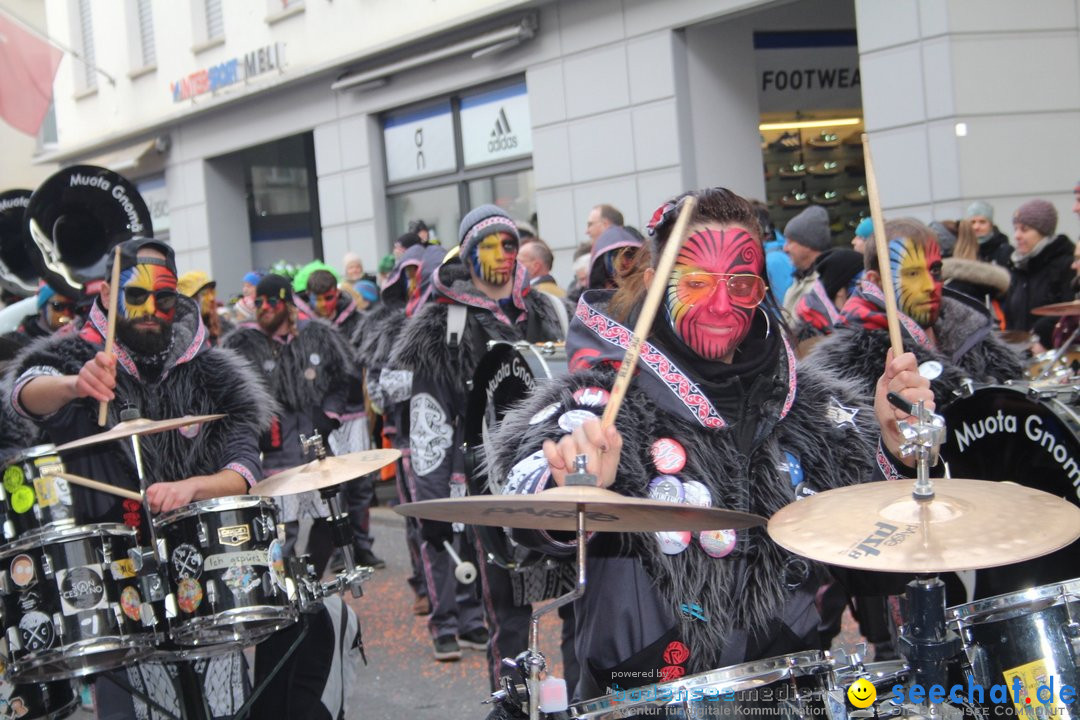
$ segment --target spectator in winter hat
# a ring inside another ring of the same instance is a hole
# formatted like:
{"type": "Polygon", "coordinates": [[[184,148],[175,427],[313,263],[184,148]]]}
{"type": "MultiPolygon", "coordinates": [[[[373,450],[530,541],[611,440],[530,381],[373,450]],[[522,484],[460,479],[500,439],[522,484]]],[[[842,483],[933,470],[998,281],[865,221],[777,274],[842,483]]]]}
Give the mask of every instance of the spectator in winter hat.
{"type": "Polygon", "coordinates": [[[1071,300],[1073,296],[1071,288],[1074,245],[1066,236],[1056,234],[1057,214],[1053,205],[1045,200],[1035,199],[1022,204],[1013,215],[1016,250],[1011,254],[1012,282],[1004,308],[1008,330],[1036,330],[1040,337],[1039,342],[1045,348],[1052,344],[1052,329],[1043,324],[1036,328],[1037,317],[1030,312],[1035,308],[1044,305],[1071,300]]]}
{"type": "Polygon", "coordinates": [[[978,200],[971,203],[966,210],[963,219],[971,221],[973,230],[979,244],[978,259],[983,261],[992,262],[1007,268],[1010,267],[1010,258],[1013,249],[1008,239],[993,223],[993,207],[985,201],[978,200]]]}
{"type": "Polygon", "coordinates": [[[814,205],[806,208],[788,222],[784,229],[785,241],[784,250],[790,257],[795,268],[795,281],[784,296],[784,309],[794,317],[796,305],[801,298],[812,290],[817,275],[814,266],[819,256],[832,248],[832,239],[828,214],[824,207],[814,205]]]}
{"type": "Polygon", "coordinates": [[[874,230],[872,218],[867,217],[862,219],[856,228],[854,236],[851,241],[852,248],[861,254],[864,253],[866,243],[872,241],[874,230]]]}

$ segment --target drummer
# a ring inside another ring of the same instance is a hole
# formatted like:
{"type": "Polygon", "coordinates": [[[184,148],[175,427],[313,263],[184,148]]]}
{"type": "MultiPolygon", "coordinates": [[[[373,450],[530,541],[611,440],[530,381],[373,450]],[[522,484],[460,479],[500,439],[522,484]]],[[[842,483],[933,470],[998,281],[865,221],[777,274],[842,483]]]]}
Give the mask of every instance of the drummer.
{"type": "MultiPolygon", "coordinates": [[[[898,420],[907,417],[885,401],[888,390],[933,405],[928,382],[918,375],[912,354],[884,361],[873,406],[831,375],[797,367],[780,312],[765,283],[765,256],[755,212],[748,201],[721,187],[675,197],[656,211],[648,227],[652,237],[627,283],[617,291],[588,291],[581,298],[567,343],[576,373],[539,388],[522,407],[507,414],[488,446],[492,476],[519,478],[507,491],[526,495],[564,482],[581,455],[599,485],[630,496],[663,498],[769,516],[801,495],[874,478],[896,478],[900,473],[898,420]],[[650,282],[666,282],[666,292],[614,428],[602,430],[599,421],[650,282]],[[653,262],[669,241],[683,198],[692,194],[698,199],[687,238],[669,278],[655,278],[653,262]],[[546,466],[522,473],[541,449],[546,466]]],[[[595,534],[589,545],[588,589],[577,603],[577,656],[582,667],[576,697],[594,697],[606,691],[674,680],[684,675],[818,646],[815,597],[824,569],[779,548],[760,527],[740,532],[595,534]]],[[[574,554],[573,539],[534,531],[514,531],[514,538],[555,556],[574,554]]]]}
{"type": "MultiPolygon", "coordinates": [[[[181,432],[169,432],[141,438],[141,452],[148,485],[146,496],[151,512],[167,512],[198,500],[245,493],[261,476],[257,439],[268,427],[274,403],[247,366],[234,352],[210,347],[205,326],[199,321],[199,306],[189,298],[178,295],[176,267],[171,246],[153,239],[137,238],[120,245],[120,288],[104,284],[81,332],[54,336],[16,359],[8,404],[38,424],[51,442],[60,444],[96,433],[99,401],[109,401],[107,426],[116,425],[121,412],[129,408],[152,420],[195,414],[226,414],[223,419],[181,432]],[[102,353],[107,324],[106,309],[111,292],[118,292],[115,356],[102,353]]],[[[139,491],[135,466],[127,443],[112,442],[95,445],[63,456],[67,471],[139,491]]],[[[129,500],[119,502],[115,497],[74,486],[72,490],[77,522],[123,522],[139,530],[143,544],[147,543],[140,504],[129,500]]],[[[207,698],[216,715],[232,715],[243,700],[247,677],[231,655],[212,660],[205,668],[207,698]]],[[[97,685],[97,705],[101,716],[134,717],[131,699],[107,681],[97,685]]],[[[129,670],[129,680],[136,685],[172,681],[159,664],[143,663],[129,670]]],[[[108,274],[115,256],[110,252],[108,274]]]]}

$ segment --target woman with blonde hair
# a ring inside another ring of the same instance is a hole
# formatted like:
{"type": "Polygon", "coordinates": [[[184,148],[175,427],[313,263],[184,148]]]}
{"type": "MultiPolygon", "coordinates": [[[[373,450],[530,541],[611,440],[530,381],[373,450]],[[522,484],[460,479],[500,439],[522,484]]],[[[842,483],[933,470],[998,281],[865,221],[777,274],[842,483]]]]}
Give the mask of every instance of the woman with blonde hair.
{"type": "Polygon", "coordinates": [[[963,219],[958,222],[958,238],[952,257],[943,259],[942,270],[943,281],[947,287],[976,299],[983,303],[994,316],[996,325],[1003,330],[1005,326],[1005,319],[1001,304],[1008,291],[1011,279],[1008,271],[999,265],[978,259],[979,244],[971,219],[963,219]]]}

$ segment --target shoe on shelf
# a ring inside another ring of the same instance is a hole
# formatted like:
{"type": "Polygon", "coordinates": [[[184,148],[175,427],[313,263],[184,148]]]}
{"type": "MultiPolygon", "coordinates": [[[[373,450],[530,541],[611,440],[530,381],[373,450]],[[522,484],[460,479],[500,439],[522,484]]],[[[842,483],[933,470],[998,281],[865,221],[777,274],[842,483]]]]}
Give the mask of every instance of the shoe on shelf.
{"type": "Polygon", "coordinates": [[[486,628],[481,627],[458,635],[458,641],[461,647],[478,650],[486,650],[490,639],[489,633],[486,628]]]}
{"type": "Polygon", "coordinates": [[[839,137],[834,133],[822,131],[820,135],[810,139],[808,143],[812,148],[819,149],[833,149],[839,147],[840,143],[839,137]]]}
{"type": "Polygon", "coordinates": [[[864,185],[860,185],[855,189],[846,193],[844,197],[849,202],[860,204],[868,204],[868,196],[866,188],[864,185]]]}
{"type": "Polygon", "coordinates": [[[781,137],[771,143],[770,147],[775,150],[786,152],[791,152],[799,150],[801,146],[800,140],[797,134],[790,132],[785,132],[781,137]]]}
{"type": "Polygon", "coordinates": [[[425,616],[431,614],[431,606],[429,598],[426,596],[417,595],[415,599],[412,608],[413,614],[417,616],[425,616]]]}
{"type": "Polygon", "coordinates": [[[795,191],[781,196],[779,203],[781,207],[790,208],[804,207],[808,205],[809,201],[806,193],[801,191],[795,191]]]}
{"type": "Polygon", "coordinates": [[[369,549],[356,549],[354,557],[359,566],[370,567],[377,569],[382,569],[386,567],[385,561],[378,557],[369,549]]]}
{"type": "Polygon", "coordinates": [[[819,205],[829,206],[838,204],[841,201],[836,190],[830,190],[820,193],[815,193],[812,197],[812,202],[819,205]]]}
{"type": "Polygon", "coordinates": [[[859,211],[858,213],[849,218],[846,224],[849,230],[854,231],[862,221],[864,219],[871,216],[865,211],[859,211]]]}
{"type": "Polygon", "coordinates": [[[462,652],[457,640],[454,635],[446,635],[438,637],[434,641],[434,659],[444,662],[461,660],[462,652]]]}
{"type": "Polygon", "coordinates": [[[839,165],[836,161],[825,161],[809,166],[808,171],[811,176],[834,176],[841,172],[839,165]]]}
{"type": "Polygon", "coordinates": [[[781,178],[799,178],[805,176],[807,168],[805,164],[796,162],[780,167],[778,173],[781,178]]]}
{"type": "Polygon", "coordinates": [[[843,140],[843,144],[847,146],[862,146],[863,140],[862,142],[863,131],[859,130],[854,132],[843,140]]]}

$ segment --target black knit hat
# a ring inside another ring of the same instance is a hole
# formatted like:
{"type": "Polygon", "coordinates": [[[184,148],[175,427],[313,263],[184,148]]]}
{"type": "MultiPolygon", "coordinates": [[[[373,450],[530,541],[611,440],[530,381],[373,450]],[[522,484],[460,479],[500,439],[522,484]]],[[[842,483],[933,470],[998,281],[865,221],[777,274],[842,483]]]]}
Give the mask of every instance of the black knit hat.
{"type": "Polygon", "coordinates": [[[519,240],[518,231],[512,219],[498,206],[487,204],[473,209],[462,220],[459,229],[460,254],[464,258],[469,257],[471,249],[482,239],[497,232],[505,232],[511,235],[515,240],[519,240]]]}
{"type": "Polygon", "coordinates": [[[256,297],[278,298],[284,300],[290,304],[294,304],[292,291],[290,282],[287,278],[273,273],[269,273],[260,280],[256,288],[256,297]]]}
{"type": "MultiPolygon", "coordinates": [[[[156,264],[164,266],[175,275],[177,275],[174,252],[170,245],[160,240],[144,237],[136,237],[119,244],[120,252],[120,271],[126,270],[139,264],[156,264]],[[138,258],[138,252],[145,248],[151,248],[159,251],[165,255],[165,260],[153,258],[138,258]]],[[[109,252],[106,267],[106,277],[110,278],[115,258],[115,248],[109,252]]]]}
{"type": "Polygon", "coordinates": [[[847,249],[838,248],[826,252],[820,256],[815,264],[816,270],[829,298],[834,298],[841,289],[846,288],[864,267],[864,257],[862,253],[847,249]]]}

